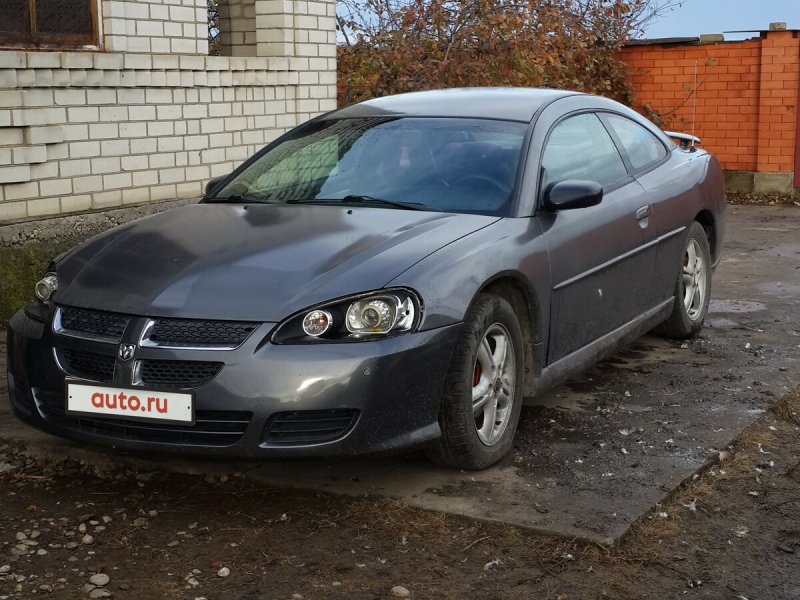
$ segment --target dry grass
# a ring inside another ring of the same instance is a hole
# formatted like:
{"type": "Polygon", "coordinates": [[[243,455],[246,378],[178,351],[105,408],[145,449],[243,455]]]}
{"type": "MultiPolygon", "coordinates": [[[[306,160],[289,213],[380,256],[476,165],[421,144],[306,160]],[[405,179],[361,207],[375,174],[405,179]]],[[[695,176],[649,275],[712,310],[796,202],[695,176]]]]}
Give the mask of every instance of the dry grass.
{"type": "Polygon", "coordinates": [[[632,528],[626,537],[621,554],[627,561],[636,562],[641,562],[659,554],[665,539],[675,536],[679,531],[681,518],[677,510],[672,511],[664,510],[669,516],[665,518],[658,515],[663,511],[656,510],[632,528]]]}
{"type": "Polygon", "coordinates": [[[359,521],[368,526],[372,523],[376,523],[383,527],[392,529],[409,534],[423,534],[427,537],[444,543],[448,542],[452,537],[449,521],[450,519],[447,515],[410,506],[402,500],[393,500],[386,502],[373,498],[356,499],[349,507],[348,514],[343,516],[351,521],[359,521]]]}
{"type": "Polygon", "coordinates": [[[743,192],[729,191],[726,194],[726,199],[729,204],[734,205],[785,206],[800,206],[800,198],[792,194],[743,192]]]}
{"type": "Polygon", "coordinates": [[[705,499],[712,495],[716,490],[715,485],[719,479],[720,475],[713,476],[709,473],[701,475],[698,479],[683,487],[673,496],[668,508],[672,509],[685,508],[685,506],[694,502],[700,504],[705,499]]]}
{"type": "Polygon", "coordinates": [[[772,413],[780,420],[791,423],[800,427],[800,388],[796,388],[781,398],[772,409],[772,413]]]}

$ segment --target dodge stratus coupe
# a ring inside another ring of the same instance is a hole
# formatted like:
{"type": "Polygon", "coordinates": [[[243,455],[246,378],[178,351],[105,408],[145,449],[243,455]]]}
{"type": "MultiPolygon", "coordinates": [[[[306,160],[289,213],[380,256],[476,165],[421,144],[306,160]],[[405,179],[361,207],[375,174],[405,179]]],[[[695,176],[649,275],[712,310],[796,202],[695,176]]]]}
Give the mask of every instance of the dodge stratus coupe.
{"type": "Polygon", "coordinates": [[[35,288],[36,298],[11,319],[8,334],[8,381],[13,412],[25,422],[56,435],[124,450],[243,458],[336,457],[420,447],[438,464],[467,469],[485,469],[511,450],[523,403],[652,329],[673,339],[693,336],[702,328],[709,301],[712,271],[720,256],[725,214],[723,177],[718,162],[689,136],[666,133],[635,112],[606,98],[550,89],[463,89],[414,93],[372,100],[325,114],[288,132],[226,176],[210,181],[201,201],[117,227],[55,259],[35,288]]]}

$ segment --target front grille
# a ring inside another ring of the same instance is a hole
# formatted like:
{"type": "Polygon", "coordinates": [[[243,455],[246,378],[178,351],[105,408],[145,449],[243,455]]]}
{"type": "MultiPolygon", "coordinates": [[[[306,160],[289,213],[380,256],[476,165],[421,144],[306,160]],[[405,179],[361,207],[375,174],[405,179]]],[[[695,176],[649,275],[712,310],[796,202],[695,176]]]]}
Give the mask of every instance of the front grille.
{"type": "Polygon", "coordinates": [[[266,443],[274,445],[303,445],[316,444],[334,441],[346,435],[352,428],[357,420],[359,411],[351,409],[332,409],[328,410],[297,411],[277,413],[270,418],[267,426],[266,443]]]}
{"type": "Polygon", "coordinates": [[[216,446],[229,446],[238,442],[245,432],[252,418],[252,413],[243,411],[214,411],[196,410],[194,425],[180,425],[133,421],[101,417],[90,417],[67,414],[65,410],[65,400],[63,396],[36,390],[35,394],[38,408],[45,420],[56,425],[87,433],[120,439],[181,445],[216,446]]]}
{"type": "Polygon", "coordinates": [[[113,377],[115,362],[115,357],[111,356],[87,351],[65,348],[62,352],[62,365],[64,369],[68,374],[81,378],[106,383],[112,381],[113,377]]]}
{"type": "Polygon", "coordinates": [[[146,386],[184,389],[198,387],[208,383],[221,369],[224,363],[218,362],[171,360],[140,360],[138,366],[139,382],[146,386]]]}
{"type": "Polygon", "coordinates": [[[158,345],[217,346],[237,346],[244,342],[259,325],[254,322],[198,320],[191,319],[156,319],[147,340],[151,343],[158,345]]]}
{"type": "Polygon", "coordinates": [[[71,307],[60,307],[60,325],[65,332],[78,335],[99,336],[118,343],[130,319],[129,316],[114,313],[71,307]]]}

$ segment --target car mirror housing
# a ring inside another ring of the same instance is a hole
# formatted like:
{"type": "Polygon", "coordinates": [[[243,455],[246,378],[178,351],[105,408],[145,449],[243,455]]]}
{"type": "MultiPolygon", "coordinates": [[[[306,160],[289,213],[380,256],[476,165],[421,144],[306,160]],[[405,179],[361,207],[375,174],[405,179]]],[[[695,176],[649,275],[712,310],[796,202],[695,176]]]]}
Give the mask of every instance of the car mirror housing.
{"type": "Polygon", "coordinates": [[[217,191],[221,183],[226,179],[227,179],[228,175],[219,176],[212,178],[206,183],[204,191],[205,196],[208,197],[217,191]]]}
{"type": "Polygon", "coordinates": [[[590,207],[601,203],[603,196],[603,188],[599,183],[587,180],[565,180],[553,184],[545,191],[544,204],[548,210],[557,211],[590,207]]]}

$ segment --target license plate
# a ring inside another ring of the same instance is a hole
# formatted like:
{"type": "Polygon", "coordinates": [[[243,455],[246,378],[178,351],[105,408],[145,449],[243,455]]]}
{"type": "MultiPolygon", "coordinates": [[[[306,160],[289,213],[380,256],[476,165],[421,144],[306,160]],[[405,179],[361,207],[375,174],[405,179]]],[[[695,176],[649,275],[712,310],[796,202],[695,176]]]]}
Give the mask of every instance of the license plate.
{"type": "Polygon", "coordinates": [[[192,394],[144,389],[135,389],[71,382],[66,383],[66,412],[72,414],[110,417],[124,419],[179,424],[194,424],[194,399],[192,394]]]}

